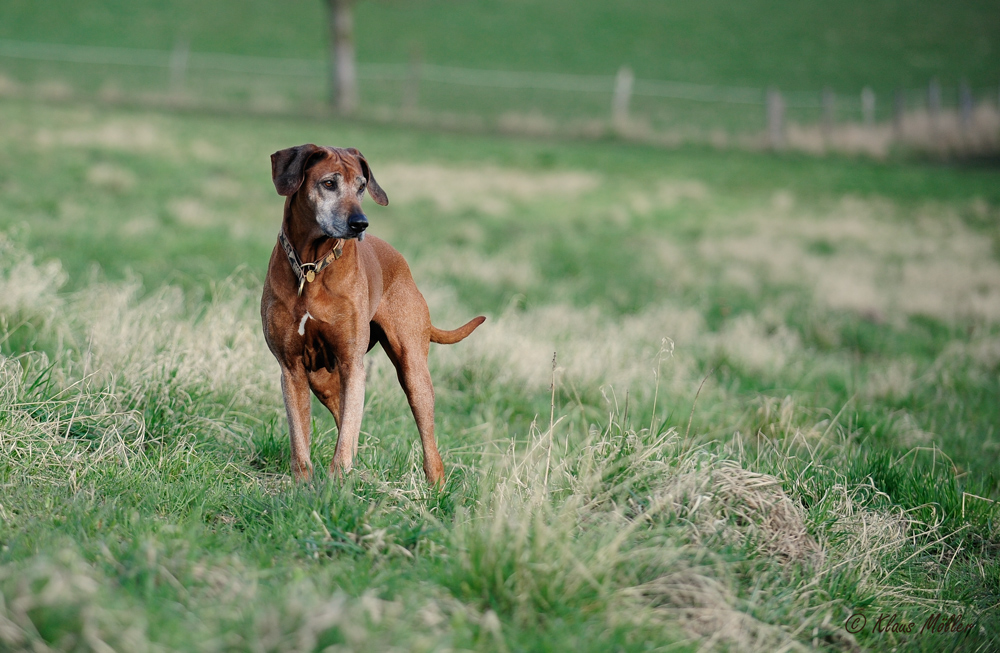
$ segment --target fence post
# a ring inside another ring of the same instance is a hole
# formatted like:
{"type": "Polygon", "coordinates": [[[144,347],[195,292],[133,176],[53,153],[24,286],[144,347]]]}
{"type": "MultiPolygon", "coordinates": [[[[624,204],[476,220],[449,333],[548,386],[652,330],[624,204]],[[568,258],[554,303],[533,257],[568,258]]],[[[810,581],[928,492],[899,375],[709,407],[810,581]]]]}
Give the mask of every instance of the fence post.
{"type": "Polygon", "coordinates": [[[768,144],[771,149],[775,150],[779,150],[783,148],[785,143],[784,134],[785,103],[779,91],[776,88],[772,87],[767,90],[767,116],[768,144]]]}
{"type": "Polygon", "coordinates": [[[183,38],[179,38],[176,42],[170,58],[170,90],[173,95],[180,95],[183,91],[189,54],[189,43],[187,39],[183,38]]]}
{"type": "Polygon", "coordinates": [[[828,86],[823,89],[821,101],[822,107],[822,128],[825,139],[831,139],[832,133],[835,120],[835,109],[836,99],[835,92],[828,86]]]}
{"type": "Polygon", "coordinates": [[[612,103],[612,121],[615,126],[620,128],[626,126],[628,122],[629,105],[634,81],[634,75],[630,67],[626,66],[622,66],[616,74],[614,92],[612,103]]]}
{"type": "Polygon", "coordinates": [[[967,131],[971,128],[973,108],[973,98],[970,86],[967,81],[963,80],[960,86],[959,94],[960,110],[960,116],[961,126],[963,130],[967,131]]]}
{"type": "Polygon", "coordinates": [[[418,107],[421,76],[422,60],[421,50],[415,47],[411,51],[409,65],[408,76],[405,82],[402,107],[404,114],[415,115],[418,107]]]}
{"type": "Polygon", "coordinates": [[[904,91],[900,89],[896,89],[894,93],[893,104],[893,134],[896,141],[901,141],[903,134],[903,125],[905,110],[905,96],[904,91]]]}
{"type": "Polygon", "coordinates": [[[862,89],[861,98],[863,121],[866,127],[873,127],[875,122],[876,95],[870,87],[867,86],[862,89]]]}
{"type": "Polygon", "coordinates": [[[937,140],[938,125],[941,108],[941,88],[937,78],[932,78],[929,84],[927,100],[929,123],[932,140],[937,140]]]}

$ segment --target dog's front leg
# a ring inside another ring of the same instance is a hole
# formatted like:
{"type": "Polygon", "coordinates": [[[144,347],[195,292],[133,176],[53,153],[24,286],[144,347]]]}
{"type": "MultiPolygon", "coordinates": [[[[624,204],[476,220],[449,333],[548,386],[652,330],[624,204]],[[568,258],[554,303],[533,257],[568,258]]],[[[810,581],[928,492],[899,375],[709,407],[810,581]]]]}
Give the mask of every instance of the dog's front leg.
{"type": "Polygon", "coordinates": [[[282,366],[281,385],[288,419],[291,449],[291,469],[296,480],[307,480],[312,476],[313,467],[310,457],[310,401],[308,377],[303,367],[289,368],[282,366]]]}
{"type": "Polygon", "coordinates": [[[365,379],[362,355],[356,355],[340,362],[337,370],[340,376],[341,388],[339,431],[334,457],[330,467],[331,473],[338,474],[346,473],[351,470],[354,456],[357,450],[365,398],[365,379]]]}

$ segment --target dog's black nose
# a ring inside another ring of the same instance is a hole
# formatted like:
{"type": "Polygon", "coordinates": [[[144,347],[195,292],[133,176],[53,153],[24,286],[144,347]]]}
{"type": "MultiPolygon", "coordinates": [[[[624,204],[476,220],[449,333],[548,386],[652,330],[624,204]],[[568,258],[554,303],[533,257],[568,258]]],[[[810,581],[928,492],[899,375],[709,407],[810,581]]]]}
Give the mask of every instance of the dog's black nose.
{"type": "Polygon", "coordinates": [[[369,225],[369,223],[365,215],[360,213],[350,215],[348,222],[348,228],[355,234],[360,234],[366,230],[369,225]]]}

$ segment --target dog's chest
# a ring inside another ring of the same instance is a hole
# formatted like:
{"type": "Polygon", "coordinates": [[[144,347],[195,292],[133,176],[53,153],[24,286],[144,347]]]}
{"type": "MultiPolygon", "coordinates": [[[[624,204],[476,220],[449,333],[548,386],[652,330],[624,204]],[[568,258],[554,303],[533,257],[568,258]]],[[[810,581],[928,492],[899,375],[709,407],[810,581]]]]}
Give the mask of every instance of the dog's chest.
{"type": "Polygon", "coordinates": [[[303,362],[307,370],[314,371],[324,368],[333,373],[337,362],[336,353],[328,333],[330,326],[318,320],[307,311],[300,320],[297,327],[297,335],[301,337],[302,343],[303,362]]]}

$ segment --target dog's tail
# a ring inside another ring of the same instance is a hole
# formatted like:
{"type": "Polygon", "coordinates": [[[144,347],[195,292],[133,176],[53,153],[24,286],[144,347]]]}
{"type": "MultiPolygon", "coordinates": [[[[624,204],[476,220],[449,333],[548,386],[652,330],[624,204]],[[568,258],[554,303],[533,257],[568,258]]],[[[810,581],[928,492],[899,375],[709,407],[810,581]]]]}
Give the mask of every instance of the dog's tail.
{"type": "Polygon", "coordinates": [[[480,325],[487,319],[483,316],[478,316],[461,327],[448,331],[439,329],[431,325],[430,341],[439,344],[453,344],[461,341],[469,335],[480,325]]]}

